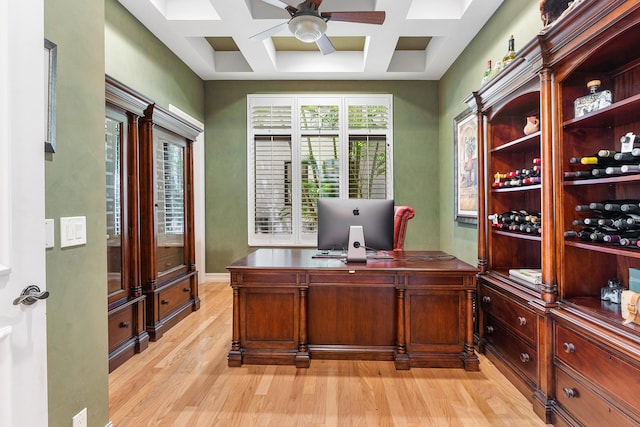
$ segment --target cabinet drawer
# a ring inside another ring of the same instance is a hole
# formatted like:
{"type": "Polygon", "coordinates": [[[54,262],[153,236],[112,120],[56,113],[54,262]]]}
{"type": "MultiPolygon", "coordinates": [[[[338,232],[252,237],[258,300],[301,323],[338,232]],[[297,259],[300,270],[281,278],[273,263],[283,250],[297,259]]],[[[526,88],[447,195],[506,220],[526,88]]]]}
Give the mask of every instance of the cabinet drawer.
{"type": "Polygon", "coordinates": [[[185,304],[191,299],[191,289],[188,284],[188,281],[182,281],[158,291],[158,308],[159,318],[162,319],[176,309],[185,304]]]}
{"type": "Polygon", "coordinates": [[[487,317],[485,336],[487,340],[513,367],[517,369],[529,379],[533,382],[537,384],[537,352],[535,348],[529,345],[519,338],[510,332],[510,328],[491,316],[487,317]]]}
{"type": "Polygon", "coordinates": [[[479,299],[482,309],[487,313],[501,321],[512,330],[527,340],[533,346],[537,341],[536,314],[529,309],[486,286],[480,286],[480,292],[479,299]]]}
{"type": "Polygon", "coordinates": [[[126,305],[125,307],[119,308],[110,313],[108,317],[108,333],[109,351],[110,353],[134,336],[134,325],[135,323],[133,307],[132,305],[126,305]]]}
{"type": "Polygon", "coordinates": [[[625,360],[611,349],[601,346],[582,337],[574,331],[556,323],[555,328],[555,357],[579,372],[591,381],[634,408],[640,407],[640,367],[625,360]]]}
{"type": "Polygon", "coordinates": [[[566,372],[562,369],[555,367],[556,385],[556,401],[583,425],[604,426],[637,426],[638,424],[626,416],[617,408],[607,402],[600,397],[592,390],[566,372]]]}

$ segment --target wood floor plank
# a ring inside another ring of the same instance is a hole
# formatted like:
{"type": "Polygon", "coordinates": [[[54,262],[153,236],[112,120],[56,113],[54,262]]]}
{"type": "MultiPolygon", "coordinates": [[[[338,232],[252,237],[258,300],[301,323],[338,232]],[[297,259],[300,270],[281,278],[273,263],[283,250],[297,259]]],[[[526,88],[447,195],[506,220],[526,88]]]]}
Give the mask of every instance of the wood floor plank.
{"type": "Polygon", "coordinates": [[[438,369],[414,368],[408,371],[397,371],[391,361],[351,361],[313,360],[309,369],[290,366],[259,366],[247,365],[237,368],[227,367],[227,353],[231,344],[232,293],[228,283],[211,282],[200,284],[201,308],[164,333],[162,338],[112,372],[109,377],[110,417],[114,427],[166,426],[171,427],[241,427],[245,426],[310,427],[351,426],[358,427],[521,426],[540,427],[545,425],[533,412],[530,402],[515,389],[486,358],[480,355],[480,372],[469,372],[459,369],[438,369]]]}

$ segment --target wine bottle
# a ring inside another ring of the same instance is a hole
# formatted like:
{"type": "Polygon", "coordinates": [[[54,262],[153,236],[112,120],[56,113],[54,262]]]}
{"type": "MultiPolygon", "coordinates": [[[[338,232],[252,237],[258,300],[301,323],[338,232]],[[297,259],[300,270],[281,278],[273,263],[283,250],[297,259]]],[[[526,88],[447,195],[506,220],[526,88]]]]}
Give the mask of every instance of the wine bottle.
{"type": "Polygon", "coordinates": [[[579,238],[586,241],[591,241],[590,235],[597,229],[586,227],[588,228],[583,228],[577,231],[569,230],[570,231],[565,231],[564,236],[565,234],[565,238],[579,238]]]}
{"type": "Polygon", "coordinates": [[[621,238],[619,242],[620,245],[623,246],[633,247],[637,247],[638,243],[640,240],[636,238],[621,238]]]}
{"type": "Polygon", "coordinates": [[[640,235],[640,229],[635,229],[631,230],[620,230],[617,232],[607,233],[603,233],[602,240],[607,243],[619,243],[622,238],[638,238],[640,235]]]}
{"type": "Polygon", "coordinates": [[[626,173],[636,173],[640,172],[640,165],[623,165],[620,167],[621,173],[625,174],[626,173]]]}
{"type": "Polygon", "coordinates": [[[631,213],[627,214],[623,214],[616,218],[613,222],[613,226],[618,229],[623,230],[638,228],[640,227],[640,215],[631,213]]]}
{"type": "Polygon", "coordinates": [[[506,67],[510,62],[514,60],[516,56],[515,47],[515,43],[513,35],[511,35],[508,41],[508,50],[502,60],[503,66],[504,67],[506,67]]]}
{"type": "Polygon", "coordinates": [[[592,174],[590,170],[588,171],[570,171],[564,172],[564,177],[569,179],[574,178],[588,178],[592,177],[592,174]]]}
{"type": "Polygon", "coordinates": [[[492,62],[493,61],[489,60],[487,62],[487,67],[484,73],[483,77],[481,81],[481,84],[483,84],[490,80],[491,76],[492,68],[492,62]]]}

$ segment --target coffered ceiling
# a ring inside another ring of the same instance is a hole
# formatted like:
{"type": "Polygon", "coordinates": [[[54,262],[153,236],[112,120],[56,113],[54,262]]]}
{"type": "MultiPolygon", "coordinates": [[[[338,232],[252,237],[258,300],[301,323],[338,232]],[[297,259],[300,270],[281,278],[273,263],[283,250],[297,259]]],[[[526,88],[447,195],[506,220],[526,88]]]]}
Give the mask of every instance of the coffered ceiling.
{"type": "Polygon", "coordinates": [[[336,49],[332,54],[323,55],[314,43],[302,43],[293,36],[286,25],[270,37],[260,41],[253,36],[288,21],[291,17],[285,9],[275,6],[284,3],[296,7],[300,0],[117,0],[204,80],[258,80],[265,79],[354,80],[436,80],[440,78],[504,0],[323,0],[319,12],[362,11],[383,11],[387,14],[383,25],[366,24],[328,20],[326,34],[336,49]]]}

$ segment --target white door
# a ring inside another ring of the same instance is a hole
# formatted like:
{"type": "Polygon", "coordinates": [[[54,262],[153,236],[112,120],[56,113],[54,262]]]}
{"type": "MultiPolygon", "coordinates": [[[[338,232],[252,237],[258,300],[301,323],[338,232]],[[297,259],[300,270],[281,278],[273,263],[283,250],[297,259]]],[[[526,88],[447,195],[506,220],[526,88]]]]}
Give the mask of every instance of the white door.
{"type": "Polygon", "coordinates": [[[36,284],[43,292],[45,287],[44,214],[44,113],[44,49],[43,0],[0,0],[0,427],[47,427],[46,300],[37,300],[32,304],[13,304],[27,286],[36,284]]]}

